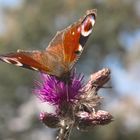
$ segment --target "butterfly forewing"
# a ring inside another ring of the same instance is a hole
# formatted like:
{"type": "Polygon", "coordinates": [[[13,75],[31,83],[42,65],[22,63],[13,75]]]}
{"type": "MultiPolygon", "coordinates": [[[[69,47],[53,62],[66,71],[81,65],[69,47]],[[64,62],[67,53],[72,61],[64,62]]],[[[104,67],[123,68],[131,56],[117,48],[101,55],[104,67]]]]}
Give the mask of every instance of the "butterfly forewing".
{"type": "Polygon", "coordinates": [[[37,51],[28,52],[26,51],[27,52],[21,51],[23,52],[10,53],[5,55],[1,55],[0,57],[0,61],[1,60],[7,63],[17,65],[15,66],[23,67],[34,70],[41,71],[49,71],[49,67],[48,69],[47,66],[45,67],[40,63],[42,59],[41,52],[37,51]]]}
{"type": "Polygon", "coordinates": [[[94,26],[96,15],[96,10],[89,10],[85,16],[77,22],[72,25],[71,25],[65,29],[60,32],[58,32],[54,38],[50,43],[47,49],[45,49],[56,53],[58,54],[58,61],[59,60],[61,60],[61,62],[59,65],[64,68],[64,72],[66,72],[71,69],[79,57],[82,52],[84,48],[84,46],[88,38],[92,31],[93,26],[94,26]],[[61,58],[59,58],[60,55],[61,58]]]}

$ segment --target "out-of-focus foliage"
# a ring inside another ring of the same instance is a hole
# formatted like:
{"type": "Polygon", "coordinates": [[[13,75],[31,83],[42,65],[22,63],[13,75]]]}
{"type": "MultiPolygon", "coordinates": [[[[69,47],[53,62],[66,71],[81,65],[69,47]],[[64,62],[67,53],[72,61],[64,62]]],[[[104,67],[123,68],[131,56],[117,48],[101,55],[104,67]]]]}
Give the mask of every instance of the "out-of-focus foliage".
{"type": "MultiPolygon", "coordinates": [[[[0,6],[0,15],[3,15],[3,23],[5,28],[4,32],[0,34],[0,53],[12,52],[18,49],[28,50],[45,49],[57,31],[63,29],[84,15],[86,10],[96,8],[98,11],[97,21],[92,35],[86,45],[88,46],[81,57],[77,65],[79,71],[88,75],[92,72],[105,66],[108,66],[105,60],[109,58],[113,58],[109,60],[110,65],[115,64],[114,58],[118,59],[122,69],[133,79],[138,79],[140,67],[139,61],[140,57],[140,43],[138,40],[134,39],[136,32],[140,31],[140,0],[85,0],[81,1],[71,0],[23,0],[19,6],[13,8],[0,6]]],[[[37,73],[29,70],[22,69],[2,63],[0,63],[0,140],[7,140],[9,139],[16,140],[34,139],[47,140],[51,139],[50,134],[50,130],[44,128],[37,119],[37,108],[32,98],[32,93],[33,81],[36,77],[37,73]]],[[[95,139],[106,140],[139,140],[140,136],[139,132],[140,126],[140,103],[137,103],[135,95],[133,98],[129,96],[136,93],[124,93],[125,90],[117,90],[117,83],[114,83],[114,88],[106,92],[111,92],[112,96],[104,103],[109,104],[107,108],[114,114],[115,120],[113,123],[107,126],[96,128],[90,132],[86,132],[82,133],[74,131],[71,139],[76,140],[82,140],[86,139],[91,140],[95,139]],[[113,102],[114,98],[119,100],[113,102]]],[[[120,79],[124,79],[124,77],[115,71],[115,75],[120,79]]],[[[126,88],[124,82],[121,88],[126,88]]],[[[140,80],[136,82],[140,84],[140,80]]],[[[131,83],[129,86],[133,86],[131,83]]]]}

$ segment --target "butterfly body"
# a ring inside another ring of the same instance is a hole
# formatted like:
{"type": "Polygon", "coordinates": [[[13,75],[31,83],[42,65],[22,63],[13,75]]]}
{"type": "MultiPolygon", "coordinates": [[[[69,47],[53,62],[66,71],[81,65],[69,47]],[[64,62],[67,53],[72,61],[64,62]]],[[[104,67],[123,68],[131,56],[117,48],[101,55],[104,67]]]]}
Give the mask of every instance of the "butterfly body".
{"type": "Polygon", "coordinates": [[[88,38],[92,31],[95,22],[96,16],[96,10],[92,9],[94,10],[88,10],[85,16],[77,22],[63,30],[56,33],[55,37],[51,41],[46,49],[42,51],[18,51],[14,53],[4,54],[6,55],[0,55],[0,60],[10,64],[13,64],[17,66],[26,68],[56,76],[56,77],[61,78],[65,75],[70,72],[70,71],[81,54],[84,48],[84,46],[88,38]]]}

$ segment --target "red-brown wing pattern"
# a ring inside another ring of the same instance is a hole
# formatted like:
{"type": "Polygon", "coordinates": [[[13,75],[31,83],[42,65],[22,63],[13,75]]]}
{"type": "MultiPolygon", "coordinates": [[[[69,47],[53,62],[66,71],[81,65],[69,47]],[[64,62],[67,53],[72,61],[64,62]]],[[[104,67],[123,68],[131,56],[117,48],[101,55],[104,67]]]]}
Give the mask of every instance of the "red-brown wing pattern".
{"type": "Polygon", "coordinates": [[[62,72],[66,72],[72,68],[75,62],[76,62],[83,50],[83,48],[88,38],[92,31],[93,26],[94,26],[96,15],[96,11],[95,9],[93,10],[88,10],[85,16],[77,22],[65,29],[59,32],[58,31],[56,35],[50,43],[46,50],[47,51],[57,54],[57,59],[58,57],[59,62],[62,62],[58,65],[61,65],[62,69],[64,68],[64,71],[62,72]]]}
{"type": "Polygon", "coordinates": [[[65,30],[64,30],[60,32],[57,32],[57,33],[50,43],[48,47],[47,47],[45,52],[43,53],[48,53],[48,55],[50,55],[49,59],[51,56],[55,57],[50,59],[51,65],[54,68],[53,71],[56,75],[56,72],[58,76],[59,75],[58,77],[60,77],[64,74],[66,74],[69,70],[68,66],[64,61],[64,50],[63,39],[65,30]]]}
{"type": "Polygon", "coordinates": [[[30,52],[18,51],[20,52],[6,54],[4,55],[0,55],[0,60],[10,64],[13,64],[20,67],[23,67],[34,70],[39,71],[47,72],[47,71],[49,72],[50,70],[48,69],[50,68],[41,64],[42,56],[41,57],[42,53],[39,51],[34,51],[30,52]]]}
{"type": "Polygon", "coordinates": [[[21,51],[14,53],[10,53],[5,55],[1,55],[0,58],[1,61],[11,64],[13,64],[20,67],[27,68],[33,70],[38,71],[52,75],[54,75],[58,77],[60,77],[66,72],[64,72],[64,68],[60,63],[60,62],[59,58],[57,54],[51,51],[51,53],[48,49],[48,51],[41,51],[43,52],[37,51],[28,52],[26,51],[21,51]]]}
{"type": "Polygon", "coordinates": [[[4,55],[0,55],[0,60],[5,62],[8,63],[13,64],[17,66],[26,68],[38,71],[57,76],[57,77],[61,77],[70,71],[70,70],[73,66],[75,62],[79,57],[83,50],[83,48],[88,38],[92,31],[92,28],[95,22],[96,12],[95,10],[91,10],[86,12],[88,13],[81,19],[76,23],[61,31],[62,32],[57,32],[57,33],[50,43],[48,47],[46,50],[39,52],[41,51],[24,52],[26,51],[19,51],[15,53],[11,53],[4,55]]]}
{"type": "Polygon", "coordinates": [[[64,61],[67,63],[69,63],[69,66],[72,67],[75,62],[76,60],[77,62],[77,60],[81,54],[84,48],[84,46],[88,38],[92,31],[93,26],[94,26],[96,15],[96,10],[90,10],[88,11],[87,11],[86,15],[76,23],[69,28],[67,30],[65,33],[63,42],[64,46],[64,61]]]}

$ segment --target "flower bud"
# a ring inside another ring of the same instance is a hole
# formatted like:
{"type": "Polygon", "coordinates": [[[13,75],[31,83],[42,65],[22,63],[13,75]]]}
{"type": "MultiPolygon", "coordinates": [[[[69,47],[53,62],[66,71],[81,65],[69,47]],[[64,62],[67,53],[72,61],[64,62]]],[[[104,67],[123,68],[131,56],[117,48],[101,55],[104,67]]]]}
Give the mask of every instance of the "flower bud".
{"type": "Polygon", "coordinates": [[[59,126],[59,121],[60,123],[59,117],[55,114],[42,112],[41,114],[40,112],[40,120],[47,126],[51,128],[58,128],[59,126]]]}
{"type": "Polygon", "coordinates": [[[85,131],[89,130],[98,125],[104,125],[109,123],[113,121],[112,120],[113,116],[109,113],[105,111],[101,110],[97,111],[96,113],[94,112],[91,113],[83,111],[79,111],[76,115],[76,125],[78,130],[85,131]]]}

